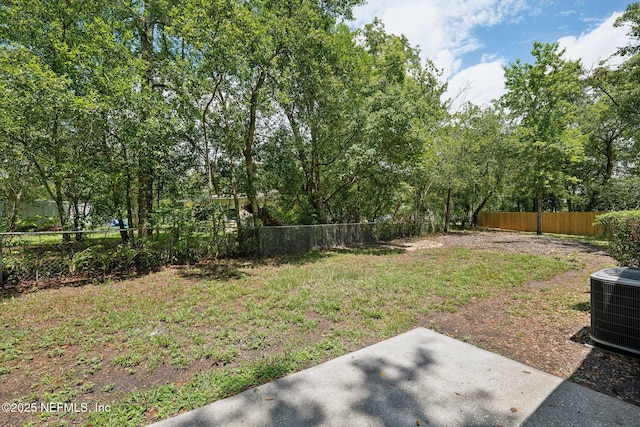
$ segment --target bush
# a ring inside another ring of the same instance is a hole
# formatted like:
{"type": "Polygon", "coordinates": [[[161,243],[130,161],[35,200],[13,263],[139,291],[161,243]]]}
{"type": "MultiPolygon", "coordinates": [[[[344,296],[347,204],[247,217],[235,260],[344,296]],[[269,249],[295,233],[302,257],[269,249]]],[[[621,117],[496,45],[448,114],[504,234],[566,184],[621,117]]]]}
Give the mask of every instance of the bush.
{"type": "Polygon", "coordinates": [[[609,250],[610,255],[618,261],[621,265],[633,267],[640,267],[640,209],[633,211],[627,211],[611,212],[597,217],[595,223],[599,224],[604,235],[610,243],[609,250]]]}
{"type": "Polygon", "coordinates": [[[19,232],[47,231],[59,227],[59,219],[54,217],[49,217],[40,215],[36,215],[25,219],[18,219],[16,222],[16,231],[19,232]]]}
{"type": "Polygon", "coordinates": [[[71,266],[71,272],[75,273],[104,274],[128,274],[133,272],[144,273],[156,270],[163,262],[162,258],[155,252],[145,245],[133,248],[127,244],[121,244],[114,248],[105,248],[101,245],[95,245],[75,254],[72,259],[71,266]]]}
{"type": "Polygon", "coordinates": [[[104,249],[102,245],[96,245],[91,247],[87,248],[80,252],[75,253],[72,258],[70,270],[72,273],[99,272],[104,272],[105,268],[105,260],[104,249]]]}

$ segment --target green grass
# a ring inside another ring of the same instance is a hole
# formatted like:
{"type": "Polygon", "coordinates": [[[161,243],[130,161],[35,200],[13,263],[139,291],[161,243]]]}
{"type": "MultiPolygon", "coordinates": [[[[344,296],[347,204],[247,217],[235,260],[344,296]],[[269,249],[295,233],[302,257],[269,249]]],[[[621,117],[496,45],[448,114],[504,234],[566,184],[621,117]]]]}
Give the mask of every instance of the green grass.
{"type": "Polygon", "coordinates": [[[548,233],[544,235],[546,235],[562,239],[586,243],[605,249],[609,248],[609,242],[602,236],[588,236],[572,235],[560,234],[548,233]]]}
{"type": "MultiPolygon", "coordinates": [[[[71,244],[75,243],[76,233],[66,233],[70,237],[68,242],[63,241],[63,233],[59,232],[47,232],[45,233],[34,233],[14,234],[7,236],[3,236],[3,244],[5,247],[10,246],[33,246],[46,245],[71,244]]],[[[82,233],[85,240],[92,242],[96,242],[104,244],[118,244],[121,240],[119,229],[109,229],[105,230],[94,231],[86,233],[82,233]]]]}
{"type": "MultiPolygon", "coordinates": [[[[538,256],[454,248],[445,248],[404,253],[370,250],[320,252],[281,258],[275,262],[228,262],[221,268],[167,270],[135,280],[26,294],[0,302],[0,384],[18,379],[28,382],[21,396],[0,396],[5,401],[40,401],[53,396],[64,401],[109,403],[111,411],[95,413],[80,421],[97,425],[141,425],[213,401],[405,331],[419,324],[419,320],[432,311],[455,311],[467,304],[509,288],[515,291],[526,281],[547,279],[572,268],[572,262],[538,256]],[[181,383],[174,381],[162,386],[130,392],[111,378],[114,373],[127,374],[127,382],[144,385],[146,378],[161,375],[169,368],[188,381],[181,383]],[[210,369],[201,370],[203,360],[210,369]]],[[[47,423],[68,422],[64,415],[47,418],[47,423]]]]}

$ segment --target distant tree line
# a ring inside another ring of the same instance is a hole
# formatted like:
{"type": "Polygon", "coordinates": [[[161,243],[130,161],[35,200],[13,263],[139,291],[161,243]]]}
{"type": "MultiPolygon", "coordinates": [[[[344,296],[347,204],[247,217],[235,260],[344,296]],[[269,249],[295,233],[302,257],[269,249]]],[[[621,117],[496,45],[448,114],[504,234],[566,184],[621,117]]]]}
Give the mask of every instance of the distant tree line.
{"type": "MultiPolygon", "coordinates": [[[[123,227],[137,226],[142,237],[155,225],[177,215],[177,200],[195,200],[213,219],[225,214],[209,202],[215,197],[232,197],[238,221],[242,195],[246,196],[251,213],[262,209],[259,193],[278,194],[269,214],[283,224],[374,221],[383,218],[419,220],[436,216],[448,227],[453,218],[472,225],[482,209],[531,211],[556,210],[605,210],[635,208],[640,204],[639,136],[640,106],[640,43],[624,47],[617,53],[626,59],[620,67],[585,70],[580,62],[565,59],[558,44],[534,43],[532,64],[517,61],[505,67],[507,93],[489,106],[465,105],[453,113],[441,73],[405,37],[388,34],[378,19],[359,30],[349,25],[352,10],[361,0],[92,0],[5,0],[0,8],[0,198],[6,202],[4,229],[15,229],[19,204],[38,199],[52,199],[59,207],[59,225],[71,231],[116,218],[123,227]]],[[[632,3],[615,25],[627,25],[634,40],[640,38],[640,4],[632,3]]],[[[260,225],[260,215],[253,215],[253,225],[260,225]]]]}

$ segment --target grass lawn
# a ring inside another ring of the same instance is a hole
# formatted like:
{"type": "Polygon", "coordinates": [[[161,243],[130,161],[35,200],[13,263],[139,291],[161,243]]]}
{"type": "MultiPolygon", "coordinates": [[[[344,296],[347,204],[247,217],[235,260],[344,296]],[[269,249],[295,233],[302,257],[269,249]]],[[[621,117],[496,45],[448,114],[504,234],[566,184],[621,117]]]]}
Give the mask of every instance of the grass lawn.
{"type": "Polygon", "coordinates": [[[142,425],[191,409],[411,329],[431,311],[454,311],[472,301],[488,297],[508,288],[516,292],[525,281],[546,279],[573,268],[570,260],[492,251],[447,247],[409,252],[381,249],[361,249],[318,252],[261,261],[237,260],[214,263],[201,267],[173,268],[131,280],[72,288],[55,289],[6,298],[0,302],[0,402],[64,402],[88,405],[89,411],[15,415],[18,423],[48,424],[71,423],[120,426],[142,425]]]}

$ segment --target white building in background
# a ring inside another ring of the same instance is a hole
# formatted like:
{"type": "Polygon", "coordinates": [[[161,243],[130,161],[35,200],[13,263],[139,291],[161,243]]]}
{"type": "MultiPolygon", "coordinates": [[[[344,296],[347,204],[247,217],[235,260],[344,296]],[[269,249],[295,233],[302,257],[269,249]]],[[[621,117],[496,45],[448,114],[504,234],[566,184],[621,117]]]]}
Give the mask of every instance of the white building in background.
{"type": "MultiPolygon", "coordinates": [[[[27,220],[35,218],[41,218],[43,222],[49,222],[45,219],[52,218],[58,222],[59,215],[57,206],[55,202],[51,200],[40,200],[30,202],[20,203],[18,209],[18,219],[27,220]]],[[[11,207],[7,201],[0,201],[0,217],[11,215],[11,207]]],[[[70,209],[70,202],[63,202],[63,208],[70,221],[73,221],[73,209],[70,209]]],[[[80,212],[90,212],[92,208],[90,204],[81,203],[78,207],[80,212]]]]}

